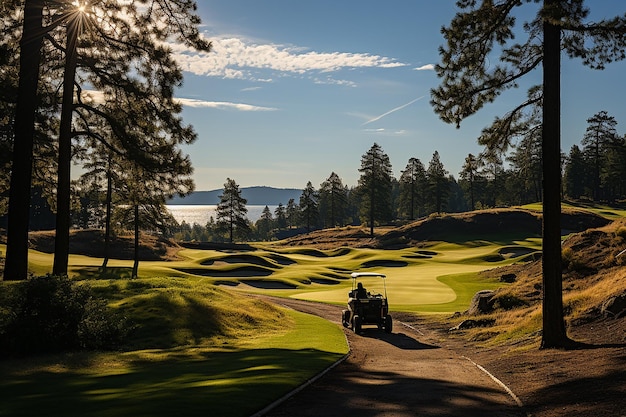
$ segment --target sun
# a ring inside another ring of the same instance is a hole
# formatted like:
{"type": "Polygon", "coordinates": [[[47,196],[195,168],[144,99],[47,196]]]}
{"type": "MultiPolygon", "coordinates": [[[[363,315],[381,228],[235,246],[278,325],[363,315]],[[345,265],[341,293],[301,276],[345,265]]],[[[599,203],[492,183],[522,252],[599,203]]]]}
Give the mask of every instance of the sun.
{"type": "Polygon", "coordinates": [[[77,11],[81,13],[85,13],[87,8],[86,4],[78,1],[75,1],[72,3],[74,7],[75,6],[77,11]]]}

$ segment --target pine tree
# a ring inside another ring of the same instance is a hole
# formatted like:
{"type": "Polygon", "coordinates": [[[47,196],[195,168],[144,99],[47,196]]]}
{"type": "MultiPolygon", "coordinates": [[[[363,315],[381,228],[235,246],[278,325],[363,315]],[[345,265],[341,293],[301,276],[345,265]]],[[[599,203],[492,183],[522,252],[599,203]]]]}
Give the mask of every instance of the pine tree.
{"type": "Polygon", "coordinates": [[[274,211],[274,215],[276,220],[276,225],[279,230],[283,229],[287,227],[287,211],[285,206],[281,203],[280,202],[274,211]]]}
{"type": "Polygon", "coordinates": [[[588,125],[585,134],[581,142],[586,159],[592,167],[593,197],[594,201],[600,201],[602,197],[602,173],[606,170],[608,153],[611,147],[616,141],[618,137],[616,129],[617,122],[613,116],[609,116],[606,111],[602,111],[587,119],[588,125]]]}
{"type": "Polygon", "coordinates": [[[268,240],[271,229],[272,231],[274,220],[271,211],[267,205],[263,209],[260,219],[256,221],[257,232],[260,238],[264,240],[268,240]]]}
{"type": "Polygon", "coordinates": [[[588,178],[588,171],[583,152],[581,150],[577,145],[573,145],[571,148],[565,164],[564,179],[565,195],[574,199],[578,199],[588,194],[586,190],[591,188],[590,182],[588,178]]]}
{"type": "Polygon", "coordinates": [[[361,175],[358,181],[359,191],[362,195],[360,210],[360,214],[365,223],[369,224],[370,230],[370,235],[373,236],[375,224],[380,221],[386,221],[390,219],[392,215],[391,202],[392,180],[392,170],[390,161],[388,156],[378,144],[374,143],[370,149],[362,156],[359,171],[361,175]]]}
{"type": "Polygon", "coordinates": [[[399,215],[413,221],[420,216],[422,207],[423,207],[427,184],[426,179],[426,171],[421,161],[417,158],[410,158],[405,168],[402,172],[399,181],[399,215]]]}
{"type": "Polygon", "coordinates": [[[450,193],[450,185],[447,177],[448,173],[440,159],[438,151],[435,151],[430,162],[426,172],[429,200],[434,212],[438,213],[442,213],[446,205],[447,200],[450,193]]]}
{"type": "Polygon", "coordinates": [[[469,194],[470,204],[470,210],[474,211],[476,207],[476,201],[478,184],[480,183],[479,162],[477,158],[471,153],[466,158],[460,174],[460,179],[461,187],[469,194]]]}
{"type": "Polygon", "coordinates": [[[605,166],[601,173],[601,180],[605,194],[605,197],[608,201],[613,202],[619,199],[626,197],[626,138],[616,135],[609,144],[605,158],[605,166]]]}
{"type": "Polygon", "coordinates": [[[541,129],[537,123],[534,128],[529,129],[526,134],[522,136],[518,143],[514,146],[514,150],[507,158],[510,164],[516,179],[520,182],[521,187],[518,191],[521,197],[517,203],[522,204],[533,202],[541,201],[542,197],[541,190],[541,175],[542,169],[541,142],[541,129]]]}
{"type": "Polygon", "coordinates": [[[235,237],[246,238],[250,232],[250,227],[247,218],[247,200],[241,196],[241,191],[234,180],[227,178],[222,196],[220,194],[220,201],[216,210],[216,222],[218,227],[222,230],[227,231],[229,242],[233,243],[235,237]]]}
{"type": "Polygon", "coordinates": [[[345,217],[345,213],[347,205],[347,189],[343,184],[341,178],[333,171],[328,178],[320,185],[319,195],[320,199],[320,211],[322,214],[322,218],[328,227],[333,227],[337,225],[342,225],[345,217]]]}
{"type": "Polygon", "coordinates": [[[299,203],[299,212],[308,231],[312,230],[312,228],[317,226],[317,222],[319,217],[319,196],[317,192],[310,181],[309,181],[302,193],[299,203]]]}
{"type": "Polygon", "coordinates": [[[528,100],[513,109],[502,118],[498,118],[482,135],[483,143],[492,148],[506,149],[510,141],[529,128],[527,122],[535,107],[541,106],[543,177],[543,319],[542,348],[567,347],[571,342],[566,333],[563,316],[561,267],[560,206],[561,184],[560,117],[560,99],[561,51],[573,58],[580,58],[584,65],[600,70],[608,63],[626,58],[626,15],[591,23],[585,21],[589,13],[582,0],[544,0],[533,20],[524,24],[525,32],[529,35],[525,43],[514,41],[516,18],[513,11],[518,7],[539,1],[501,0],[458,0],[457,5],[460,9],[448,27],[441,29],[447,44],[440,48],[441,62],[435,69],[442,81],[439,87],[433,90],[431,103],[443,121],[459,126],[462,120],[477,112],[487,103],[493,102],[503,91],[517,86],[520,79],[537,68],[543,67],[543,82],[540,88],[534,87],[529,90],[528,100]],[[501,58],[496,62],[493,57],[498,52],[501,58]]]}
{"type": "Polygon", "coordinates": [[[299,220],[300,214],[299,210],[300,210],[299,206],[292,197],[290,198],[287,204],[286,211],[286,216],[287,224],[289,228],[297,227],[299,220]]]}

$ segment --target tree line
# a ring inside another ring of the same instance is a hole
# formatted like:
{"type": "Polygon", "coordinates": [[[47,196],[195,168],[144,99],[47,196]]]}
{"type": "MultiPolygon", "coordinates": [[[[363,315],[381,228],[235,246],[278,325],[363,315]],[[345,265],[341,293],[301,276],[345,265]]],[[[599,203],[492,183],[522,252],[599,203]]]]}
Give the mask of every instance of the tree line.
{"type": "MultiPolygon", "coordinates": [[[[316,188],[308,181],[298,202],[291,198],[286,205],[280,204],[273,211],[266,205],[260,218],[254,224],[246,219],[245,201],[235,181],[229,178],[225,184],[221,202],[216,213],[205,225],[171,224],[173,236],[184,241],[272,240],[311,230],[350,225],[365,225],[371,228],[378,225],[396,225],[441,212],[460,212],[473,210],[526,204],[542,201],[542,160],[540,132],[534,132],[523,137],[505,156],[486,150],[476,156],[469,154],[465,159],[458,180],[447,171],[436,150],[427,165],[415,157],[409,159],[399,178],[393,177],[389,158],[376,142],[362,157],[358,185],[349,188],[334,171],[316,188]]],[[[587,119],[588,127],[579,144],[572,146],[569,154],[562,154],[563,179],[561,194],[564,199],[617,203],[626,199],[626,136],[618,133],[616,119],[604,110],[587,119]]]]}

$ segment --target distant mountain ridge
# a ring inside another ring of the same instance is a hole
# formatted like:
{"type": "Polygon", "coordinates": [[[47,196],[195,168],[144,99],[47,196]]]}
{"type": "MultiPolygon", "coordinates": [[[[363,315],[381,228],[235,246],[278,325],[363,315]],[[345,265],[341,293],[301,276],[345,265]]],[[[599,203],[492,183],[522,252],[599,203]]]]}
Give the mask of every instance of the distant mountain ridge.
{"type": "MultiPolygon", "coordinates": [[[[276,188],[265,186],[255,186],[251,187],[244,187],[240,188],[241,196],[246,199],[248,205],[262,205],[275,206],[281,203],[286,206],[289,200],[293,198],[297,205],[303,190],[298,189],[284,188],[276,188]]],[[[168,201],[167,204],[172,205],[217,205],[220,201],[220,196],[224,193],[222,188],[217,190],[203,191],[196,191],[187,196],[182,198],[177,196],[168,201]]]]}

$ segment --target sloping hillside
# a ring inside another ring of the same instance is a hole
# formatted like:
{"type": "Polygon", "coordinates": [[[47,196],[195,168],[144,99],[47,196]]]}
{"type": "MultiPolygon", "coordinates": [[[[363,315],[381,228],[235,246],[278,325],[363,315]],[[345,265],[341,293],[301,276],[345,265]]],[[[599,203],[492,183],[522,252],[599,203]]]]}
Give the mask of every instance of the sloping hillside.
{"type": "MultiPolygon", "coordinates": [[[[541,236],[541,214],[533,211],[518,209],[494,209],[474,212],[434,216],[392,230],[383,235],[380,240],[383,247],[401,244],[414,245],[418,242],[431,241],[463,242],[475,240],[501,240],[509,238],[541,236]]],[[[561,226],[564,234],[603,226],[611,222],[600,216],[584,211],[563,211],[561,221],[561,226]]]]}
{"type": "MultiPolygon", "coordinates": [[[[98,229],[86,229],[84,230],[72,230],[70,234],[70,253],[101,258],[104,257],[105,240],[103,231],[98,229]]],[[[176,242],[148,234],[142,233],[140,238],[139,253],[140,260],[149,261],[175,259],[177,250],[181,249],[176,242]]],[[[134,255],[134,236],[130,235],[111,236],[109,257],[115,259],[132,260],[134,255]]],[[[54,253],[55,232],[51,231],[29,232],[29,248],[46,253],[54,253]]]]}
{"type": "MultiPolygon", "coordinates": [[[[330,249],[343,246],[356,247],[366,247],[392,249],[411,246],[421,246],[428,242],[438,241],[457,242],[464,242],[476,240],[491,240],[498,241],[541,236],[541,213],[520,209],[495,209],[473,212],[433,216],[398,227],[376,227],[374,236],[370,235],[368,228],[362,226],[327,229],[296,236],[284,240],[278,243],[287,246],[314,246],[320,249],[330,249]]],[[[605,226],[611,222],[605,218],[586,211],[567,210],[563,212],[561,221],[564,234],[605,226]]]]}

